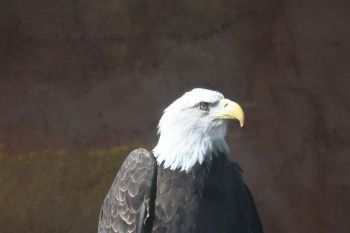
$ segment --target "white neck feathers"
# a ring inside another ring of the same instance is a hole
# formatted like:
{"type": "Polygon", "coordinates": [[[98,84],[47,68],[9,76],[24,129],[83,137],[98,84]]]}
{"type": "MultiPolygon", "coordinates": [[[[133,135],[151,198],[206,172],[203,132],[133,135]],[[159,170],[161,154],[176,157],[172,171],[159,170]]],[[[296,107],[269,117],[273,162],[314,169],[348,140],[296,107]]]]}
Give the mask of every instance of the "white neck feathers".
{"type": "Polygon", "coordinates": [[[229,154],[229,149],[223,137],[214,139],[208,136],[197,134],[193,132],[188,132],[170,131],[169,133],[160,135],[159,141],[157,145],[153,150],[154,155],[159,165],[162,164],[164,168],[169,168],[172,170],[178,169],[183,170],[187,172],[197,163],[201,164],[205,161],[212,158],[212,156],[221,153],[229,154]]]}

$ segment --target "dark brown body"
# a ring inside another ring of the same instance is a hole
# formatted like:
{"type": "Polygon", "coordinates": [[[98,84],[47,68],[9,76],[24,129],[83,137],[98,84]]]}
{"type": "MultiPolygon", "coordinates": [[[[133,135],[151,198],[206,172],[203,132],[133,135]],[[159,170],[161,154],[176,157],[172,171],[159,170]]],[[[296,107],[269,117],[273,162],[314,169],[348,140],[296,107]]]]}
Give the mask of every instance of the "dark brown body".
{"type": "Polygon", "coordinates": [[[123,164],[108,194],[102,207],[99,226],[99,233],[106,232],[115,232],[190,233],[257,233],[263,232],[259,217],[257,213],[253,199],[241,176],[241,169],[234,163],[229,161],[225,155],[214,156],[209,164],[197,165],[187,173],[183,171],[174,171],[157,166],[153,157],[149,152],[142,149],[142,153],[133,151],[124,164],[128,165],[132,161],[141,167],[133,167],[139,175],[139,180],[134,179],[131,171],[132,167],[127,168],[123,164]],[[137,186],[137,192],[129,192],[128,187],[135,191],[137,186]]]}

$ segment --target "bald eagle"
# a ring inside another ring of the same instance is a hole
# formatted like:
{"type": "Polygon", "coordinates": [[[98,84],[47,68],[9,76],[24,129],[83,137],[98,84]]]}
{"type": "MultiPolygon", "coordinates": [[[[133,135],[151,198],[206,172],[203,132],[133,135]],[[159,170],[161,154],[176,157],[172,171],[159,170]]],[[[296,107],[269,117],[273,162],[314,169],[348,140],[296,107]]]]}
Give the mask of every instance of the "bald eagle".
{"type": "Polygon", "coordinates": [[[99,233],[209,233],[262,233],[263,229],[251,193],[242,178],[240,166],[228,159],[229,148],[224,138],[226,133],[229,120],[237,119],[242,127],[244,123],[244,114],[240,105],[227,99],[220,92],[197,88],[184,94],[164,110],[158,126],[159,141],[151,152],[144,149],[136,149],[129,154],[120,169],[110,189],[105,198],[101,208],[98,229],[99,233]]]}

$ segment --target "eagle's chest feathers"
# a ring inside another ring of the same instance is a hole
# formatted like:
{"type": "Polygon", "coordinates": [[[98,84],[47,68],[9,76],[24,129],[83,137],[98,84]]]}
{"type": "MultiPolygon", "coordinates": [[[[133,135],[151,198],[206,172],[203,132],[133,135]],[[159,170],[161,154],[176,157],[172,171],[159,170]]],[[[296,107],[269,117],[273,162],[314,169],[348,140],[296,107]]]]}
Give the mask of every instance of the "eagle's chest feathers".
{"type": "MultiPolygon", "coordinates": [[[[201,165],[197,164],[188,172],[177,170],[173,171],[158,165],[157,186],[157,191],[155,205],[156,214],[155,225],[160,226],[165,224],[167,228],[174,230],[169,232],[196,232],[194,228],[196,227],[203,203],[207,203],[220,206],[220,203],[225,203],[226,196],[222,189],[221,189],[219,180],[220,180],[224,172],[220,168],[223,162],[218,163],[218,160],[226,161],[226,156],[221,154],[214,158],[212,164],[208,165],[204,163],[201,165]],[[186,226],[190,229],[176,229],[182,226],[186,226]],[[189,223],[193,224],[184,224],[184,221],[189,223]],[[225,158],[217,158],[223,156],[225,158]]],[[[215,214],[214,212],[209,214],[215,214]]]]}

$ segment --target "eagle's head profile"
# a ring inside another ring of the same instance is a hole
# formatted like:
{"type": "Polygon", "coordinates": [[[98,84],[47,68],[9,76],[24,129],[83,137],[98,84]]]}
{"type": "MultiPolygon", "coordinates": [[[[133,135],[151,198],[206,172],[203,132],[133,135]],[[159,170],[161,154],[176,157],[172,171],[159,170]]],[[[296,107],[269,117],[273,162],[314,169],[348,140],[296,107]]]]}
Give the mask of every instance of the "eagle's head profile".
{"type": "Polygon", "coordinates": [[[240,123],[241,128],[244,123],[244,114],[242,109],[239,104],[227,99],[219,92],[200,88],[196,88],[184,94],[165,109],[158,126],[159,141],[153,151],[158,163],[163,165],[164,168],[177,169],[188,171],[197,163],[201,164],[204,161],[219,153],[228,154],[229,150],[224,138],[226,133],[228,120],[237,119],[240,123]]]}

